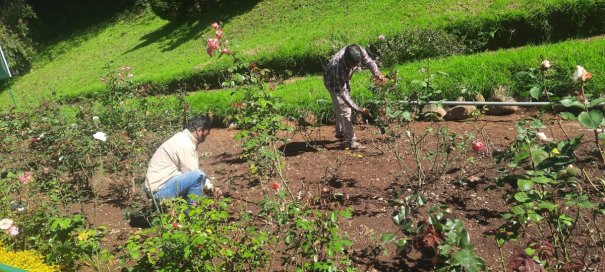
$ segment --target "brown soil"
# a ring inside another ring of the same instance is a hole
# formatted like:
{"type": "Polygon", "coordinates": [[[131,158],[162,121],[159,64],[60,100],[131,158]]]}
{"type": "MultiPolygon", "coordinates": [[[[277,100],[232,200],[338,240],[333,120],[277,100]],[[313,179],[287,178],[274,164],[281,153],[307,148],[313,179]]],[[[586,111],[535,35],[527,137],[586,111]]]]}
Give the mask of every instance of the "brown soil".
{"type": "MultiPolygon", "coordinates": [[[[354,209],[353,218],[339,222],[341,228],[355,244],[349,249],[356,267],[363,271],[431,271],[430,261],[421,259],[416,249],[404,256],[395,256],[396,247],[391,243],[386,246],[387,256],[379,247],[381,233],[397,233],[398,227],[392,222],[391,215],[395,208],[388,206],[387,201],[406,185],[416,185],[413,154],[405,144],[397,151],[403,154],[403,163],[413,169],[403,169],[392,152],[384,145],[384,137],[376,133],[376,128],[368,125],[356,125],[356,132],[360,141],[365,144],[366,149],[359,151],[348,150],[334,138],[334,130],[332,126],[308,128],[303,133],[296,133],[284,148],[287,162],[283,171],[293,193],[301,198],[302,202],[311,205],[316,209],[329,209],[339,204],[354,209]],[[348,196],[348,201],[335,201],[328,198],[337,193],[348,196]],[[326,205],[320,205],[310,197],[320,195],[326,199],[326,205]]],[[[500,189],[485,191],[499,175],[496,171],[505,165],[495,165],[495,160],[491,156],[495,150],[504,150],[517,136],[515,125],[521,119],[530,120],[535,111],[522,110],[514,114],[505,116],[480,116],[477,121],[439,122],[416,122],[412,128],[418,135],[430,127],[436,130],[444,126],[462,135],[470,133],[488,145],[484,153],[478,153],[470,149],[464,153],[475,158],[476,163],[462,165],[460,160],[452,160],[445,176],[422,186],[421,192],[429,198],[429,205],[450,204],[452,216],[463,220],[478,254],[485,259],[491,271],[503,271],[499,250],[493,238],[483,236],[484,231],[496,229],[504,223],[500,216],[510,210],[502,198],[500,189]]],[[[239,149],[234,139],[237,130],[215,129],[198,150],[209,157],[202,161],[203,169],[223,191],[226,197],[252,204],[262,198],[262,192],[255,183],[248,178],[248,164],[238,158],[239,149]]],[[[135,210],[145,205],[142,194],[138,188],[133,199],[126,200],[117,198],[117,189],[122,187],[110,184],[106,188],[98,214],[97,225],[109,226],[110,231],[106,237],[106,246],[117,252],[117,246],[125,243],[128,236],[142,226],[136,221],[125,219],[125,212],[135,210]]],[[[580,222],[570,246],[572,259],[590,263],[593,258],[598,261],[588,266],[593,271],[604,271],[605,265],[597,256],[603,253],[603,246],[593,228],[580,222]]],[[[543,130],[549,137],[559,141],[566,139],[565,133],[572,137],[580,133],[586,134],[584,142],[594,139],[577,121],[563,121],[563,129],[547,115],[541,115],[547,128],[543,130]]],[[[598,161],[591,151],[595,144],[585,143],[576,151],[580,158],[576,165],[585,169],[593,181],[603,178],[601,171],[603,163],[598,161]]],[[[506,264],[512,259],[514,248],[523,248],[535,232],[531,232],[517,241],[506,243],[502,251],[506,264]]],[[[435,138],[425,140],[423,147],[428,150],[438,145],[435,138]]],[[[586,222],[591,225],[592,216],[585,216],[586,222]]]]}

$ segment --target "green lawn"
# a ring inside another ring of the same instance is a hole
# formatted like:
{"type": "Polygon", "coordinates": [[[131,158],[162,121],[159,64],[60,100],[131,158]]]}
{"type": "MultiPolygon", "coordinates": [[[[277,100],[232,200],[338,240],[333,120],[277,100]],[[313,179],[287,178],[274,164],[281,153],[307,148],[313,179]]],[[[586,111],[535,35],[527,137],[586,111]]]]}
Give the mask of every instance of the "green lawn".
{"type": "MultiPolygon", "coordinates": [[[[41,99],[50,97],[53,93],[60,98],[76,96],[107,90],[101,79],[109,72],[102,67],[113,61],[113,71],[120,67],[130,66],[136,83],[150,83],[161,86],[197,75],[213,75],[230,64],[230,58],[211,58],[205,54],[205,40],[214,34],[209,25],[215,21],[222,21],[233,52],[250,60],[279,63],[295,68],[302,65],[307,59],[327,61],[334,51],[347,43],[376,44],[378,35],[395,35],[413,28],[431,28],[444,29],[458,27],[484,31],[494,28],[489,23],[514,18],[538,18],[548,10],[593,10],[604,5],[605,1],[585,1],[553,0],[536,2],[527,0],[517,1],[412,1],[311,1],[297,0],[255,1],[219,1],[212,5],[199,21],[187,23],[173,23],[160,19],[150,12],[128,12],[110,22],[104,22],[86,32],[47,46],[35,62],[33,72],[10,82],[20,108],[35,107],[41,99]]],[[[510,84],[509,72],[496,71],[488,61],[506,62],[516,69],[530,64],[517,61],[518,55],[496,52],[511,60],[506,61],[481,53],[474,62],[461,57],[432,60],[430,66],[450,72],[457,81],[470,82],[466,87],[478,91],[483,91],[496,84],[510,84]],[[491,75],[481,75],[468,70],[479,61],[491,75]],[[482,84],[474,85],[482,77],[482,84]]],[[[396,67],[405,79],[418,77],[414,72],[419,65],[428,65],[427,60],[396,67]]],[[[565,57],[557,51],[567,66],[575,57],[579,61],[587,57],[581,52],[565,57]]],[[[3,91],[0,98],[3,108],[13,104],[8,91],[3,91]]],[[[283,91],[299,92],[298,84],[282,87],[283,91]]],[[[311,73],[314,88],[323,88],[311,73]]],[[[584,24],[581,12],[574,20],[584,24]]],[[[547,46],[534,49],[536,53],[546,50],[547,46]]],[[[526,57],[537,59],[534,53],[527,53],[526,57]]]]}

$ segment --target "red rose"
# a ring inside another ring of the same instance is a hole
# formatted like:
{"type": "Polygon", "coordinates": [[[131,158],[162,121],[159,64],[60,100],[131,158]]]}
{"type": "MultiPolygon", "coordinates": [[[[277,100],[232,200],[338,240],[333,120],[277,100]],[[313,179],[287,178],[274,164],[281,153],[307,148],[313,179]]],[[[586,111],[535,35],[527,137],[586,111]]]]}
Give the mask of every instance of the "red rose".
{"type": "Polygon", "coordinates": [[[485,148],[485,144],[481,142],[477,141],[472,144],[472,148],[476,151],[478,152],[483,150],[485,148]]]}

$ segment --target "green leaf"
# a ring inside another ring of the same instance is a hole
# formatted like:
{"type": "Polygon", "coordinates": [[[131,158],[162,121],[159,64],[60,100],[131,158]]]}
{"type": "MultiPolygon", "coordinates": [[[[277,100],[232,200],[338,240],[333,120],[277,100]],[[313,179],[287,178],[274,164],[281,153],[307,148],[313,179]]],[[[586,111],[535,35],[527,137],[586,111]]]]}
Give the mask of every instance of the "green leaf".
{"type": "Polygon", "coordinates": [[[410,228],[411,228],[413,224],[413,220],[412,220],[408,218],[406,218],[400,226],[400,229],[406,231],[410,228]]]}
{"type": "Polygon", "coordinates": [[[510,213],[506,213],[502,215],[502,219],[505,220],[507,220],[513,217],[514,216],[510,213]]]}
{"type": "Polygon", "coordinates": [[[550,203],[546,202],[542,202],[538,204],[538,208],[541,209],[547,209],[548,211],[552,211],[556,209],[557,205],[550,203]]]}
{"type": "Polygon", "coordinates": [[[383,235],[382,233],[381,240],[383,243],[387,243],[392,241],[396,238],[396,234],[384,233],[383,235]]]}
{"type": "Polygon", "coordinates": [[[580,169],[576,167],[573,167],[567,170],[566,171],[569,177],[570,176],[575,176],[581,172],[581,169],[580,169]]]}
{"type": "Polygon", "coordinates": [[[533,177],[531,180],[536,183],[545,184],[546,184],[552,180],[552,179],[542,176],[538,176],[540,177],[533,177]]]}
{"type": "Polygon", "coordinates": [[[459,236],[460,238],[458,245],[459,247],[464,248],[468,245],[470,244],[470,236],[467,230],[462,230],[459,236]]]}
{"type": "Polygon", "coordinates": [[[527,191],[532,189],[534,185],[534,183],[532,180],[520,179],[517,182],[519,189],[521,189],[523,191],[527,191]]]}
{"type": "Polygon", "coordinates": [[[349,240],[344,239],[339,241],[343,244],[341,245],[350,246],[354,244],[353,242],[349,240]]]}
{"type": "Polygon", "coordinates": [[[519,192],[514,195],[514,197],[517,201],[522,203],[527,201],[531,199],[527,196],[527,194],[523,192],[519,192]]]}
{"type": "Polygon", "coordinates": [[[418,205],[423,206],[425,205],[427,200],[426,196],[422,195],[423,194],[418,194],[416,198],[416,200],[418,204],[418,205]]]}
{"type": "Polygon", "coordinates": [[[528,211],[528,215],[529,219],[537,223],[541,221],[542,218],[543,217],[533,211],[528,211]]]}
{"type": "Polygon", "coordinates": [[[393,222],[397,225],[399,226],[404,220],[410,212],[411,210],[412,209],[408,206],[402,206],[399,212],[395,211],[396,214],[392,217],[393,222]]]}
{"type": "Polygon", "coordinates": [[[591,110],[588,112],[582,112],[578,117],[579,122],[583,125],[588,128],[594,129],[598,128],[603,120],[603,114],[601,111],[597,110],[591,110]]]}
{"type": "Polygon", "coordinates": [[[408,111],[404,111],[402,115],[403,119],[406,121],[411,121],[413,117],[412,113],[408,111]]]}
{"type": "Polygon", "coordinates": [[[592,208],[598,205],[589,201],[584,201],[579,203],[578,202],[578,207],[583,208],[592,208]]]}
{"type": "Polygon", "coordinates": [[[589,108],[591,108],[601,103],[605,102],[605,98],[601,97],[602,98],[598,98],[590,101],[587,106],[589,108]]]}
{"type": "Polygon", "coordinates": [[[584,109],[584,104],[580,102],[575,99],[571,99],[567,98],[569,99],[564,99],[560,101],[561,104],[566,107],[577,107],[583,109],[584,109]]]}
{"type": "Polygon", "coordinates": [[[523,206],[519,205],[515,206],[514,205],[511,209],[512,212],[516,215],[521,215],[525,214],[525,210],[523,206]]]}
{"type": "Polygon", "coordinates": [[[540,95],[542,92],[539,87],[534,87],[530,89],[530,93],[531,97],[535,99],[536,100],[538,100],[540,96],[540,95]]]}
{"type": "Polygon", "coordinates": [[[340,217],[341,216],[345,218],[350,218],[352,217],[350,212],[345,210],[344,211],[340,211],[339,215],[340,213],[340,217]]]}
{"type": "Polygon", "coordinates": [[[538,149],[533,151],[531,157],[533,163],[537,165],[541,163],[544,160],[549,157],[549,155],[546,151],[538,149]]]}
{"type": "Polygon", "coordinates": [[[569,112],[561,112],[560,114],[563,120],[575,120],[576,118],[576,117],[573,113],[569,112]]]}
{"type": "Polygon", "coordinates": [[[404,247],[407,243],[407,240],[405,239],[402,239],[395,241],[395,244],[400,247],[404,247]]]}
{"type": "Polygon", "coordinates": [[[524,151],[517,153],[517,154],[513,160],[514,162],[518,163],[523,160],[530,157],[530,153],[526,151],[524,151]]]}

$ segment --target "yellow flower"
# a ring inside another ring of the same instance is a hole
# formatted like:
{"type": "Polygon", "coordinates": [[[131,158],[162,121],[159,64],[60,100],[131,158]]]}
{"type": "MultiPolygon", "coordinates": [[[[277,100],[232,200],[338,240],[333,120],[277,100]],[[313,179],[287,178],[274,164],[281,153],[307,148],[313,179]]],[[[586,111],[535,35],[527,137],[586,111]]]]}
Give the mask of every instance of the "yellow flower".
{"type": "Polygon", "coordinates": [[[82,241],[86,241],[88,239],[88,235],[87,235],[86,231],[78,235],[78,240],[82,241]]]}
{"type": "Polygon", "coordinates": [[[551,152],[550,157],[554,157],[559,154],[560,154],[559,150],[556,148],[554,148],[551,152]]]}

